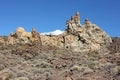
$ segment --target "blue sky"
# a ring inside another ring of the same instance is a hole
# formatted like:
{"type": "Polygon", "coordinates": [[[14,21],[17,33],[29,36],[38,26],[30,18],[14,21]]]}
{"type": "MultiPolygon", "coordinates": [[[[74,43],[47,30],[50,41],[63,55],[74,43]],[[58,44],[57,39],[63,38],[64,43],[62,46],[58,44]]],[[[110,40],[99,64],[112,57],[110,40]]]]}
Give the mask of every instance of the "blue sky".
{"type": "Polygon", "coordinates": [[[85,23],[84,22],[84,19],[87,18],[93,23],[99,26],[100,26],[100,28],[106,32],[111,36],[119,36],[120,38],[120,0],[0,0],[0,35],[9,35],[10,32],[15,32],[16,28],[22,26],[20,27],[24,27],[26,31],[30,32],[32,27],[34,27],[37,31],[38,32],[47,32],[57,30],[59,29],[63,31],[65,28],[65,23],[68,18],[69,20],[71,16],[74,15],[75,12],[78,11],[80,12],[81,24],[85,23]]]}

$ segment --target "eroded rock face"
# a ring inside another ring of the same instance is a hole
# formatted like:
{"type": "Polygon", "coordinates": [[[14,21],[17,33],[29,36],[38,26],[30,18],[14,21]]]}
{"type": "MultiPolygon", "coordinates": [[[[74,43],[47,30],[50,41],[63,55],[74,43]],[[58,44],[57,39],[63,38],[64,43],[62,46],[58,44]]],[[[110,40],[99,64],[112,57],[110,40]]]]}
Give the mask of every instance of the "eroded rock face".
{"type": "Polygon", "coordinates": [[[0,36],[0,45],[6,45],[8,40],[8,37],[6,36],[0,36]]]}
{"type": "Polygon", "coordinates": [[[74,16],[71,17],[71,19],[66,21],[66,27],[65,32],[59,35],[41,35],[37,32],[36,32],[34,28],[33,28],[31,32],[27,32],[23,29],[25,28],[19,27],[20,28],[16,29],[16,33],[14,34],[10,34],[10,36],[8,38],[8,44],[24,43],[39,42],[39,44],[44,45],[49,45],[59,47],[61,48],[62,47],[68,48],[78,52],[85,51],[94,51],[98,50],[102,47],[106,45],[107,45],[112,42],[110,37],[102,30],[97,26],[96,25],[91,23],[88,19],[85,19],[85,21],[83,25],[81,25],[80,20],[79,14],[77,11],[74,16]]]}
{"type": "Polygon", "coordinates": [[[0,37],[0,44],[3,45],[4,44],[4,40],[3,37],[0,37]]]}
{"type": "Polygon", "coordinates": [[[67,33],[71,33],[70,34],[77,30],[80,26],[81,27],[80,21],[79,12],[75,12],[77,13],[75,15],[71,17],[71,19],[66,21],[66,29],[67,33]]]}
{"type": "Polygon", "coordinates": [[[96,25],[91,23],[88,19],[85,19],[84,25],[81,25],[79,19],[78,13],[76,13],[75,16],[74,15],[72,19],[67,21],[66,30],[66,32],[64,36],[65,40],[65,47],[70,48],[71,48],[75,51],[79,52],[84,51],[94,51],[102,49],[100,48],[107,45],[112,42],[111,38],[102,30],[97,26],[96,25]],[[73,18],[76,17],[74,18],[78,17],[78,20],[76,21],[77,20],[73,18]]]}
{"type": "Polygon", "coordinates": [[[22,44],[36,42],[34,41],[39,42],[39,44],[41,44],[41,40],[40,35],[39,33],[35,31],[34,27],[31,32],[27,32],[23,29],[25,28],[20,27],[18,28],[17,28],[15,33],[10,33],[9,37],[8,38],[8,43],[6,44],[12,44],[12,45],[17,43],[22,44]]]}

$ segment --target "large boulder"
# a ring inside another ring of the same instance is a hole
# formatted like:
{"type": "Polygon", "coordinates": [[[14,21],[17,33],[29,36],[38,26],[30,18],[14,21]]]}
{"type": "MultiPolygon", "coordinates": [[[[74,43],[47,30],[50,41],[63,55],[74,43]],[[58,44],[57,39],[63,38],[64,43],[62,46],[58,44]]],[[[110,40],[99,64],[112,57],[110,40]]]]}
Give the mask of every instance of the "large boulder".
{"type": "Polygon", "coordinates": [[[16,29],[16,36],[19,38],[31,37],[31,33],[29,32],[27,32],[23,29],[25,28],[20,27],[16,29]]]}
{"type": "Polygon", "coordinates": [[[20,27],[16,29],[16,34],[18,38],[21,37],[22,37],[22,36],[26,31],[25,32],[24,28],[20,27]]]}

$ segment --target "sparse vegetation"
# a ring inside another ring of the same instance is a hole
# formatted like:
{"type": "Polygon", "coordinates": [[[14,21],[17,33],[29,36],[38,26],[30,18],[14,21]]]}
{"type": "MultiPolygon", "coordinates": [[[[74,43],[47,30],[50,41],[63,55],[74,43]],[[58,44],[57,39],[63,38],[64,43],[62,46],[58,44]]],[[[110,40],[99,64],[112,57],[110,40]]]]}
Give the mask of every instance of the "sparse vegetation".
{"type": "Polygon", "coordinates": [[[104,32],[95,25],[92,24],[89,20],[85,20],[85,22],[84,26],[80,24],[80,19],[78,11],[74,16],[70,17],[72,18],[66,22],[66,29],[64,33],[60,35],[54,36],[50,35],[50,36],[41,35],[33,29],[32,30],[31,32],[27,32],[23,29],[25,28],[20,27],[17,29],[15,34],[10,34],[10,36],[9,37],[5,37],[1,38],[0,36],[0,79],[5,80],[119,80],[120,78],[120,38],[112,38],[112,42],[111,43],[111,38],[104,32]]]}

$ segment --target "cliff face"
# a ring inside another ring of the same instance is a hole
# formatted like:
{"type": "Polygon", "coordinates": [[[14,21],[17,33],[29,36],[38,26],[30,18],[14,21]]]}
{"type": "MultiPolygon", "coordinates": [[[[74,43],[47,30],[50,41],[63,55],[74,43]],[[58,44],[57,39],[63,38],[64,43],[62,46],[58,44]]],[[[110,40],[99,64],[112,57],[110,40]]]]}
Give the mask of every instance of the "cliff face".
{"type": "Polygon", "coordinates": [[[7,46],[9,44],[15,44],[17,43],[22,44],[36,42],[42,46],[43,45],[48,45],[55,46],[60,48],[64,48],[62,47],[73,49],[73,50],[78,52],[85,51],[93,51],[98,50],[102,47],[106,45],[107,45],[112,42],[110,37],[102,30],[97,26],[96,25],[91,23],[88,19],[85,19],[85,21],[83,25],[81,25],[80,20],[79,14],[78,12],[73,16],[72,15],[71,19],[66,21],[66,28],[64,33],[56,36],[54,35],[42,35],[35,31],[35,29],[31,29],[33,30],[31,32],[27,32],[23,29],[25,28],[20,27],[17,29],[16,30],[15,34],[11,33],[9,37],[8,36],[8,41],[6,42],[7,46]]]}

